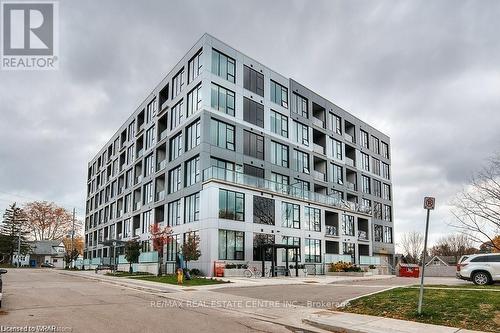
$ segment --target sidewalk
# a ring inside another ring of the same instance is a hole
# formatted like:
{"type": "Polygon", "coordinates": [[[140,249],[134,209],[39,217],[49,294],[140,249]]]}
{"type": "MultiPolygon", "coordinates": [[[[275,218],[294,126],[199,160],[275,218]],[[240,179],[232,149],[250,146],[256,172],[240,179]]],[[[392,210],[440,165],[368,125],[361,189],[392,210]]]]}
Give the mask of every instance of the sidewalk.
{"type": "Polygon", "coordinates": [[[288,285],[311,284],[316,284],[320,285],[338,283],[350,283],[358,281],[377,280],[382,280],[394,278],[394,275],[380,275],[365,277],[348,277],[326,276],[290,277],[258,278],[246,278],[242,277],[218,278],[232,283],[197,286],[182,286],[149,281],[140,280],[132,278],[108,276],[101,272],[97,274],[93,271],[58,271],[63,274],[83,277],[125,286],[130,285],[137,287],[151,289],[152,291],[169,292],[179,291],[185,289],[194,290],[208,290],[231,287],[245,287],[268,286],[288,285]]]}
{"type": "Polygon", "coordinates": [[[458,332],[463,333],[482,332],[456,328],[422,323],[395,319],[372,316],[332,311],[321,311],[313,314],[303,320],[304,323],[328,331],[351,333],[419,333],[423,332],[442,333],[454,333],[458,332]]]}

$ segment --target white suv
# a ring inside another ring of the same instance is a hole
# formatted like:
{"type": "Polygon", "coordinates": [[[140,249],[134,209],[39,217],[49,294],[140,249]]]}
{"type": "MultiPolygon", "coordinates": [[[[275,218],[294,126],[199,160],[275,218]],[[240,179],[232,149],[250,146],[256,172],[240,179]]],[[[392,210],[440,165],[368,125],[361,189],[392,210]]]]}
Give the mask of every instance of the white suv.
{"type": "Polygon", "coordinates": [[[477,285],[486,285],[495,282],[500,282],[500,253],[491,253],[487,254],[482,254],[462,256],[457,265],[456,278],[462,279],[474,282],[477,285]]]}

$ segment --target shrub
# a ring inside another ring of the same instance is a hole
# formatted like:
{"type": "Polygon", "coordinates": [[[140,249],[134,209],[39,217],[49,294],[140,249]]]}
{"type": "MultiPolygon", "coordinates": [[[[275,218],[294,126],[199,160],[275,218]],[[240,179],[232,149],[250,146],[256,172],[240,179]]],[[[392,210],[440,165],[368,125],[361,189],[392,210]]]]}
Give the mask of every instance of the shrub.
{"type": "Polygon", "coordinates": [[[376,269],[376,266],[372,264],[373,265],[369,265],[369,269],[376,269]]]}
{"type": "Polygon", "coordinates": [[[349,262],[348,262],[339,261],[339,262],[330,264],[328,270],[330,272],[360,272],[362,271],[360,267],[356,266],[349,262]]]}
{"type": "Polygon", "coordinates": [[[202,276],[202,272],[198,269],[197,268],[194,268],[190,269],[190,274],[194,276],[202,276]]]}

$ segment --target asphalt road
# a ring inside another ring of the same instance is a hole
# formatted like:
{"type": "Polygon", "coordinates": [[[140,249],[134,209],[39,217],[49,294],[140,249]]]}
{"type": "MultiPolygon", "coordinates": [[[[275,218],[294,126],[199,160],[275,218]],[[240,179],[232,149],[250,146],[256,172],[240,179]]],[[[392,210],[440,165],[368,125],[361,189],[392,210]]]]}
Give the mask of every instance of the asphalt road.
{"type": "MultiPolygon", "coordinates": [[[[217,292],[246,297],[275,301],[292,303],[298,305],[319,308],[332,308],[349,299],[390,288],[400,286],[419,284],[419,279],[413,278],[402,278],[396,277],[389,279],[357,281],[348,282],[344,281],[327,284],[288,285],[240,287],[230,287],[218,289],[217,292]]],[[[468,281],[463,281],[453,278],[429,278],[425,279],[425,284],[470,285],[468,281]]]]}
{"type": "Polygon", "coordinates": [[[35,327],[37,332],[198,332],[291,332],[282,326],[246,317],[229,314],[216,309],[204,308],[186,308],[163,302],[165,298],[147,293],[101,282],[61,274],[55,271],[40,269],[10,269],[4,276],[4,292],[0,317],[0,331],[5,332],[7,328],[28,326],[35,327]],[[151,305],[160,302],[163,306],[151,305]]]}

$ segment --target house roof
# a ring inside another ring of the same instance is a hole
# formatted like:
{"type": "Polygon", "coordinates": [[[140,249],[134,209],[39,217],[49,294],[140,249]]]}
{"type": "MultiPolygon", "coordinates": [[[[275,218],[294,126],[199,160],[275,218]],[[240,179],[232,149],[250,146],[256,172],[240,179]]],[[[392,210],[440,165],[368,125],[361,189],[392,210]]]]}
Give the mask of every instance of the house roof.
{"type": "Polygon", "coordinates": [[[448,266],[452,266],[457,264],[457,259],[453,256],[432,256],[426,263],[426,267],[430,263],[436,260],[440,261],[441,262],[445,265],[448,266]]]}
{"type": "Polygon", "coordinates": [[[31,251],[32,254],[41,255],[53,255],[58,254],[61,252],[57,250],[65,247],[61,240],[42,240],[40,241],[34,241],[30,243],[31,251]]]}

